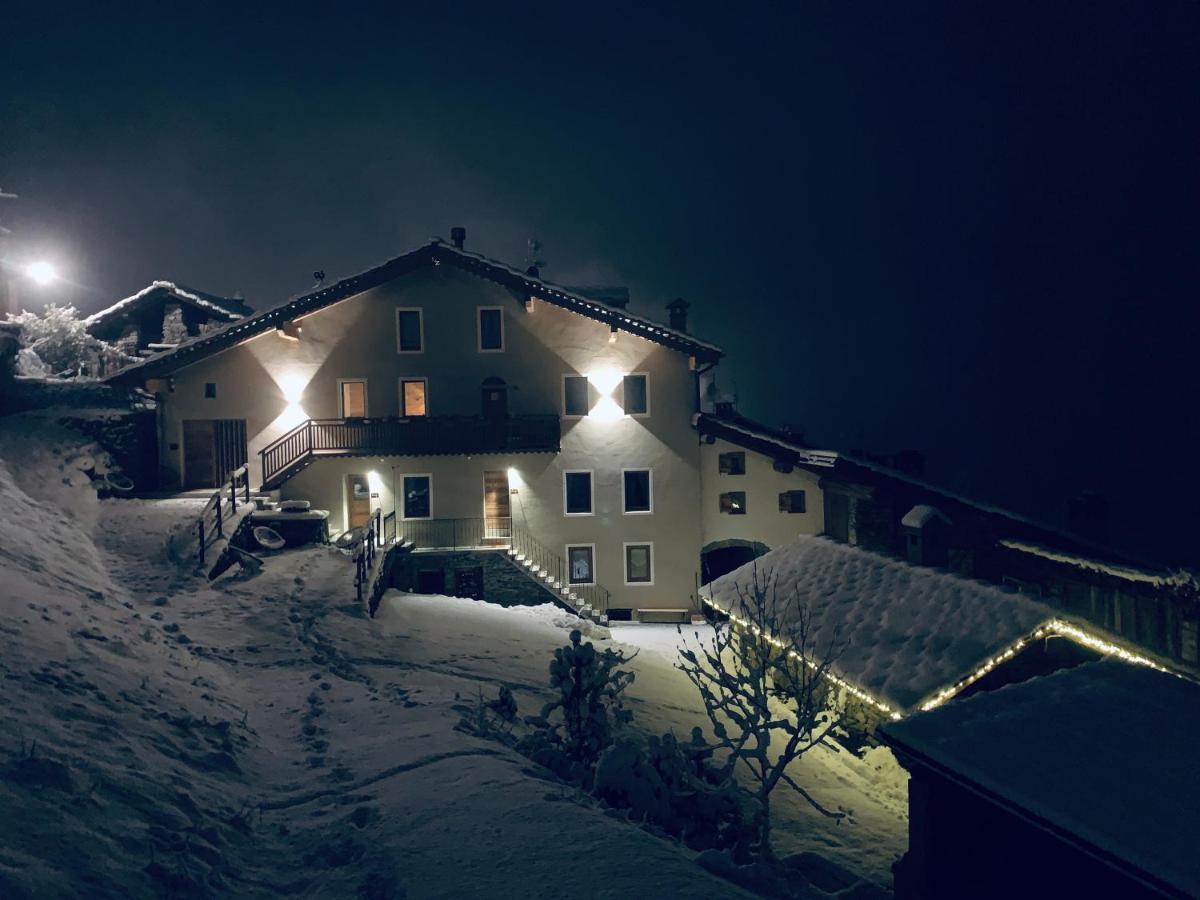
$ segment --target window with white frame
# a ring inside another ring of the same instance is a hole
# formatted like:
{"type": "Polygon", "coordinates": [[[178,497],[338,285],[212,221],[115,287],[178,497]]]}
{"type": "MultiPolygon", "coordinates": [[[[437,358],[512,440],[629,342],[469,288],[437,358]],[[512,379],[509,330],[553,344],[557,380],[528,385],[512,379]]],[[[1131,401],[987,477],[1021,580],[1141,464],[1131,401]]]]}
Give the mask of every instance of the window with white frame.
{"type": "Polygon", "coordinates": [[[479,352],[501,352],[505,349],[504,338],[504,319],[502,307],[478,307],[477,312],[477,328],[478,348],[479,352]]]}
{"type": "Polygon", "coordinates": [[[564,510],[566,515],[591,515],[593,511],[593,473],[589,470],[569,470],[564,473],[564,510]]]}
{"type": "Polygon", "coordinates": [[[623,410],[626,415],[635,416],[649,415],[649,394],[648,375],[641,373],[634,373],[623,376],[623,410]]]}
{"type": "Polygon", "coordinates": [[[419,417],[428,415],[428,390],[427,379],[419,378],[401,377],[399,381],[400,413],[401,417],[419,417]]]}
{"type": "Polygon", "coordinates": [[[367,416],[367,379],[339,379],[339,412],[341,418],[362,418],[367,416]]]}
{"type": "Polygon", "coordinates": [[[565,417],[586,417],[590,410],[590,387],[587,377],[582,375],[565,375],[563,381],[563,408],[565,417]]]}
{"type": "Polygon", "coordinates": [[[623,512],[627,514],[648,514],[652,512],[652,474],[649,468],[623,470],[622,476],[623,512]]]}
{"type": "Polygon", "coordinates": [[[649,542],[632,542],[624,544],[624,553],[625,583],[629,585],[646,585],[653,584],[653,544],[649,542]]]}
{"type": "Polygon", "coordinates": [[[431,518],[432,509],[431,496],[431,475],[427,474],[403,475],[402,482],[402,518],[406,520],[431,518]]]}
{"type": "Polygon", "coordinates": [[[585,545],[567,545],[566,549],[569,584],[578,586],[595,584],[595,545],[590,543],[585,545]]]}
{"type": "Polygon", "coordinates": [[[424,349],[423,318],[423,311],[419,308],[398,308],[396,316],[397,346],[397,353],[421,353],[424,349]]]}

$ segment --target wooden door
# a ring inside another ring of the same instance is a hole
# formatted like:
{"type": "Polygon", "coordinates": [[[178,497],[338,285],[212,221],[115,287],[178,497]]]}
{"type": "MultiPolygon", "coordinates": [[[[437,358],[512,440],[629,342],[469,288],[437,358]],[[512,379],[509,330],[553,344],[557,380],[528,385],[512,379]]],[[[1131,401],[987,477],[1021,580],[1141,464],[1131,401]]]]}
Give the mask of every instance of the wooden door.
{"type": "Polygon", "coordinates": [[[485,537],[489,539],[508,539],[511,535],[511,510],[509,480],[507,470],[491,470],[484,472],[484,501],[485,537]]]}
{"type": "Polygon", "coordinates": [[[214,420],[184,420],[182,424],[183,448],[183,485],[185,490],[197,488],[217,488],[214,430],[214,420]]]}
{"type": "Polygon", "coordinates": [[[483,382],[482,389],[482,416],[489,421],[496,421],[506,419],[508,414],[507,405],[507,385],[502,379],[490,377],[483,382]]]}
{"type": "Polygon", "coordinates": [[[371,516],[370,499],[370,491],[367,476],[359,474],[348,474],[345,479],[345,483],[347,514],[347,530],[366,525],[371,516]]]}

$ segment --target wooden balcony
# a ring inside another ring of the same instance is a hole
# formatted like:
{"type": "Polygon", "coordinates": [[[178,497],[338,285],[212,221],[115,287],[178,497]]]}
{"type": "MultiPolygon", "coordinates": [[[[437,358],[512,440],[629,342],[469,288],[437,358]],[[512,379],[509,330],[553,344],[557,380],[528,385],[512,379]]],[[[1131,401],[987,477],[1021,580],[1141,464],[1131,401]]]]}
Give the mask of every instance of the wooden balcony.
{"type": "Polygon", "coordinates": [[[353,419],[308,419],[261,451],[263,489],[273,489],[320,457],[449,455],[557,452],[560,448],[560,428],[558,415],[528,415],[499,419],[459,416],[353,419]]]}

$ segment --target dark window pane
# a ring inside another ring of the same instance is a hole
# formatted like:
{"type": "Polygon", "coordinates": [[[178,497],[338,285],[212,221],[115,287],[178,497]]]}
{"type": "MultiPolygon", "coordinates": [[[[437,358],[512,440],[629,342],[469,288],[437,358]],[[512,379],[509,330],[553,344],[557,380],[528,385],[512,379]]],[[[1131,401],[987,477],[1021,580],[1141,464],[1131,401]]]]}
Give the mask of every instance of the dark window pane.
{"type": "Polygon", "coordinates": [[[403,497],[404,501],[403,514],[405,518],[429,518],[431,514],[430,491],[430,479],[426,476],[405,476],[403,480],[403,497]]]}
{"type": "Polygon", "coordinates": [[[413,310],[407,310],[398,312],[399,347],[401,351],[422,351],[421,316],[419,311],[413,310]]]}
{"type": "Polygon", "coordinates": [[[582,473],[566,473],[565,477],[566,489],[566,513],[592,513],[591,482],[591,473],[584,472],[582,473]]]}
{"type": "Polygon", "coordinates": [[[594,565],[593,548],[589,546],[568,547],[569,579],[569,584],[590,584],[594,582],[594,565]]]}
{"type": "Polygon", "coordinates": [[[649,512],[651,508],[650,483],[650,474],[649,470],[624,471],[624,512],[649,512]]]}
{"type": "Polygon", "coordinates": [[[627,545],[626,550],[626,581],[632,583],[649,583],[652,579],[651,548],[647,543],[642,545],[627,545]]]}
{"type": "Polygon", "coordinates": [[[624,412],[629,415],[645,414],[648,410],[647,382],[645,375],[626,375],[623,380],[624,402],[624,412]]]}
{"type": "Polygon", "coordinates": [[[565,401],[565,415],[572,416],[586,416],[589,411],[589,388],[587,378],[583,376],[567,376],[564,381],[565,401]]]}
{"type": "Polygon", "coordinates": [[[502,311],[493,309],[480,309],[479,314],[480,320],[479,324],[480,346],[482,350],[498,350],[503,348],[502,311]]]}
{"type": "Polygon", "coordinates": [[[745,474],[745,456],[744,452],[731,452],[719,454],[719,469],[720,473],[725,474],[740,475],[745,474]]]}
{"type": "Polygon", "coordinates": [[[779,494],[779,508],[781,512],[792,513],[806,513],[806,498],[804,490],[791,490],[779,494]]]}
{"type": "Polygon", "coordinates": [[[740,515],[746,513],[746,492],[728,492],[720,494],[720,512],[729,514],[740,515]]]}

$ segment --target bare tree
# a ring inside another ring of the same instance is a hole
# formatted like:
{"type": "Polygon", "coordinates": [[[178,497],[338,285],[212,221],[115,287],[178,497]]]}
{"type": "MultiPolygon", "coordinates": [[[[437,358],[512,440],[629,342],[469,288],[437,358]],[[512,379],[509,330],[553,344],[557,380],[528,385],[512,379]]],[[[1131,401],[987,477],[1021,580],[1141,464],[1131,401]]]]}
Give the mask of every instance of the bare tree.
{"type": "Polygon", "coordinates": [[[697,630],[695,646],[684,640],[677,666],[698,689],[717,740],[714,749],[723,778],[733,778],[741,768],[750,772],[755,787],[749,790],[757,802],[758,854],[771,858],[770,796],[780,782],[789,786],[822,814],[839,820],[846,814],[825,808],[787,772],[789,765],[820,743],[841,723],[842,709],[830,678],[830,669],[844,648],[837,628],[820,644],[813,632],[811,611],[795,590],[780,598],[777,578],[762,577],[755,566],[749,586],[735,585],[738,599],[730,623],[713,625],[711,636],[703,639],[697,630]]]}

